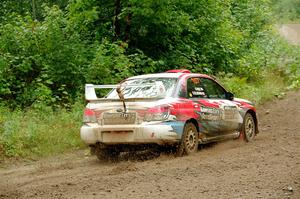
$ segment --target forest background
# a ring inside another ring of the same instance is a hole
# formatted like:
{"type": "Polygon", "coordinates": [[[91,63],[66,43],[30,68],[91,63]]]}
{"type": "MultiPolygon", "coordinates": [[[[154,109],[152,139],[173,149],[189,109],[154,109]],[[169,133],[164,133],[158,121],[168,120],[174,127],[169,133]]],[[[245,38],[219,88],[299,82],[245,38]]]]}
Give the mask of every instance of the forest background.
{"type": "Polygon", "coordinates": [[[127,77],[140,74],[160,72],[177,68],[185,68],[195,72],[213,75],[237,96],[249,99],[257,103],[261,103],[274,97],[284,97],[285,91],[300,88],[300,50],[298,46],[289,44],[278,35],[278,27],[283,23],[300,22],[300,0],[294,0],[155,0],[37,0],[24,1],[14,0],[2,0],[0,7],[0,161],[15,159],[35,159],[84,147],[79,138],[79,133],[85,101],[83,96],[85,83],[104,84],[114,84],[127,77]]]}

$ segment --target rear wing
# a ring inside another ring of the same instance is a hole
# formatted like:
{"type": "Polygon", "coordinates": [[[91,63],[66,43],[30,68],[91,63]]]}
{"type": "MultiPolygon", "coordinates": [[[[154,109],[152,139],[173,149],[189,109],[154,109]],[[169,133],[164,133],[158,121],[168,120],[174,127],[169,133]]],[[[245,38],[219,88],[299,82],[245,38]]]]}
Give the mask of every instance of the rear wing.
{"type": "Polygon", "coordinates": [[[85,99],[88,101],[93,100],[97,100],[98,98],[96,94],[95,89],[115,89],[120,85],[116,84],[118,85],[97,85],[89,84],[85,84],[85,99]]]}
{"type": "Polygon", "coordinates": [[[120,84],[112,85],[99,85],[89,84],[85,84],[85,99],[88,101],[97,100],[99,99],[96,94],[95,89],[116,89],[119,87],[124,88],[122,89],[129,88],[134,88],[138,87],[141,88],[150,87],[154,87],[157,92],[161,94],[165,92],[165,89],[162,83],[158,82],[154,82],[156,83],[140,84],[136,84],[124,85],[120,84]]]}

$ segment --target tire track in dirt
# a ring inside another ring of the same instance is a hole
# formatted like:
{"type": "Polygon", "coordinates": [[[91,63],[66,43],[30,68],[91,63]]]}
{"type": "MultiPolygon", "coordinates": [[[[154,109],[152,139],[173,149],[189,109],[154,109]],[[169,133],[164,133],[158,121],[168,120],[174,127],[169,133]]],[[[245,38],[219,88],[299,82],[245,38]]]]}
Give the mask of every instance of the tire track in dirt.
{"type": "Polygon", "coordinates": [[[172,155],[165,155],[145,161],[139,161],[134,158],[122,160],[117,163],[101,163],[94,157],[86,155],[87,151],[80,151],[39,161],[26,166],[21,165],[0,170],[0,198],[296,198],[300,198],[300,91],[288,93],[284,99],[272,101],[258,108],[260,125],[260,133],[252,143],[247,143],[237,140],[225,142],[206,147],[193,155],[175,159],[172,155]]]}

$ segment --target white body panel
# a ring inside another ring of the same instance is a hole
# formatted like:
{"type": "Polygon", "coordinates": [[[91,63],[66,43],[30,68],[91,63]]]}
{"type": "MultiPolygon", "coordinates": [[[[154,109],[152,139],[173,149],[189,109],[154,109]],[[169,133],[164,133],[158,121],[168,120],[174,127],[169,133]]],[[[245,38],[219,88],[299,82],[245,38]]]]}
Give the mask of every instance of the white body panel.
{"type": "Polygon", "coordinates": [[[161,124],[160,122],[144,122],[140,124],[126,125],[106,125],[100,126],[99,124],[91,123],[82,126],[80,132],[81,138],[86,144],[91,145],[95,144],[99,142],[107,144],[116,144],[120,143],[124,144],[129,143],[127,144],[133,143],[131,144],[138,143],[154,143],[158,144],[171,143],[177,142],[180,138],[178,136],[173,130],[170,125],[161,124]]]}

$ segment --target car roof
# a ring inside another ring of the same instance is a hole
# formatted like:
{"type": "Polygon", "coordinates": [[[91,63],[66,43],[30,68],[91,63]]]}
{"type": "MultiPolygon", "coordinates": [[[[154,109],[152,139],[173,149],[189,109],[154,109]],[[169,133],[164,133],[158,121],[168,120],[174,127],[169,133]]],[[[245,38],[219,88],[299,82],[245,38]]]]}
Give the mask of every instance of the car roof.
{"type": "Polygon", "coordinates": [[[127,79],[131,80],[129,79],[150,78],[174,78],[189,77],[193,77],[197,76],[206,78],[213,79],[209,76],[204,74],[192,73],[168,73],[164,72],[166,73],[159,73],[149,74],[134,76],[127,79]]]}

